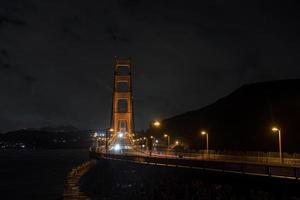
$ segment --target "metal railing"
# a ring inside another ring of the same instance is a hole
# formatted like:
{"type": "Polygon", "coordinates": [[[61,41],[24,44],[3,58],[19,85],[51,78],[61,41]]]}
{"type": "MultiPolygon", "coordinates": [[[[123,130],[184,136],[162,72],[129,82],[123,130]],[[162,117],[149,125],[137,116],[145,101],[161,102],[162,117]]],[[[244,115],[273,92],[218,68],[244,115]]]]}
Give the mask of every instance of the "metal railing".
{"type": "Polygon", "coordinates": [[[148,165],[163,166],[173,167],[180,168],[201,170],[203,172],[209,171],[219,173],[228,173],[249,175],[281,178],[288,179],[294,179],[299,180],[300,174],[300,166],[284,165],[278,165],[259,163],[243,162],[239,162],[231,160],[214,160],[210,158],[208,159],[190,158],[185,156],[181,157],[177,155],[175,156],[164,155],[164,156],[155,154],[155,153],[150,156],[142,154],[140,155],[136,154],[132,154],[132,152],[125,152],[125,150],[122,154],[114,153],[90,152],[90,157],[101,159],[101,158],[122,161],[148,165]]]}
{"type": "Polygon", "coordinates": [[[206,150],[196,151],[179,151],[169,150],[163,149],[165,150],[158,150],[152,151],[152,156],[163,156],[176,157],[190,159],[208,160],[223,161],[239,162],[248,163],[268,164],[277,165],[283,165],[300,166],[300,154],[292,154],[284,153],[281,160],[279,156],[279,153],[275,152],[269,152],[249,151],[245,152],[235,151],[217,151],[211,150],[207,152],[206,150]]]}
{"type": "MultiPolygon", "coordinates": [[[[300,166],[300,154],[295,154],[297,153],[292,154],[284,153],[281,160],[278,152],[271,152],[249,151],[245,152],[237,151],[220,151],[210,150],[207,152],[206,150],[194,151],[182,151],[170,149],[155,149],[151,151],[151,156],[154,157],[182,158],[188,159],[201,160],[226,161],[231,162],[250,163],[261,164],[289,166],[300,166]]],[[[110,152],[117,154],[129,154],[150,156],[150,150],[142,149],[138,146],[133,146],[131,151],[126,151],[126,150],[118,152],[110,152]]],[[[103,148],[99,147],[94,150],[98,152],[103,152],[103,148]]]]}

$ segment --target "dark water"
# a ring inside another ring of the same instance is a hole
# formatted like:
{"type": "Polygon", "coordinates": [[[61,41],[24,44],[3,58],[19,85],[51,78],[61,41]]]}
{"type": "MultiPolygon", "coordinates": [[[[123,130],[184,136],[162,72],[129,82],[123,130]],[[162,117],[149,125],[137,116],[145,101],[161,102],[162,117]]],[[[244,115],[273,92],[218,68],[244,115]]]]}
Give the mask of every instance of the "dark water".
{"type": "Polygon", "coordinates": [[[32,200],[36,199],[41,200],[50,200],[61,199],[63,192],[65,178],[69,170],[73,167],[87,160],[88,160],[88,149],[81,150],[75,149],[70,150],[35,150],[15,151],[17,150],[0,151],[0,199],[28,199],[32,200]]]}

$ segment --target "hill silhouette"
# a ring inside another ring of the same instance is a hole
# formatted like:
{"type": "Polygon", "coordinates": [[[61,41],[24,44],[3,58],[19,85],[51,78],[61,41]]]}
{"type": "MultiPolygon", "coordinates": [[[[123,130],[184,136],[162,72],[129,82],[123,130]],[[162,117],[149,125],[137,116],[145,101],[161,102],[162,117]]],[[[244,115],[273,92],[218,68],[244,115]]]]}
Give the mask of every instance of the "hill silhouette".
{"type": "Polygon", "coordinates": [[[283,151],[288,152],[300,152],[300,84],[300,80],[295,80],[282,80],[249,84],[244,85],[227,96],[219,100],[212,104],[198,110],[192,111],[178,115],[162,121],[162,126],[159,131],[151,129],[152,132],[160,133],[167,132],[174,138],[176,138],[187,144],[192,148],[201,149],[205,149],[205,140],[200,134],[201,129],[209,132],[210,145],[211,149],[222,150],[240,150],[244,151],[248,150],[255,151],[278,151],[278,136],[271,131],[271,127],[275,125],[281,128],[282,132],[282,141],[283,151]]]}

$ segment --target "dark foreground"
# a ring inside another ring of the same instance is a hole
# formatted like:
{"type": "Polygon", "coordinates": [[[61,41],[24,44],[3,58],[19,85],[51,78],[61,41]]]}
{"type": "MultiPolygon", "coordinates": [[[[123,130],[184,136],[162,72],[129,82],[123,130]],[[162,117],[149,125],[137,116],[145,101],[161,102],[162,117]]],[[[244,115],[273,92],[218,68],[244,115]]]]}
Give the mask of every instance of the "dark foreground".
{"type": "Polygon", "coordinates": [[[139,165],[132,163],[128,163],[121,161],[115,161],[100,159],[97,165],[82,177],[81,182],[81,190],[92,199],[157,199],[234,199],[300,199],[300,184],[294,180],[286,180],[284,181],[272,178],[265,177],[255,178],[248,176],[240,176],[220,174],[204,173],[196,170],[171,168],[157,166],[139,165]]]}
{"type": "Polygon", "coordinates": [[[28,150],[18,151],[16,150],[0,151],[0,199],[3,200],[25,199],[32,200],[50,200],[61,199],[64,189],[64,185],[67,174],[71,168],[80,164],[88,159],[88,150],[84,149],[80,150],[76,149],[70,149],[68,150],[28,150]]]}

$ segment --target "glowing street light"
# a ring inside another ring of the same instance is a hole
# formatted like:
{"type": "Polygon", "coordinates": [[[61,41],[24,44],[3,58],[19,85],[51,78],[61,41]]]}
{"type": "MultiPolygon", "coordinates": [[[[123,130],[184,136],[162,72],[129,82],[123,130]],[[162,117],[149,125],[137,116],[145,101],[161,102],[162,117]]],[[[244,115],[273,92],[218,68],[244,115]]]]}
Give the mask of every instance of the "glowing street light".
{"type": "Polygon", "coordinates": [[[282,159],[282,153],[281,138],[281,130],[277,127],[272,127],[272,131],[275,132],[279,133],[278,134],[279,146],[279,152],[280,162],[284,161],[282,159]]]}
{"type": "Polygon", "coordinates": [[[162,124],[158,121],[156,119],[153,123],[153,125],[156,127],[158,127],[162,124]]]}
{"type": "Polygon", "coordinates": [[[107,130],[106,128],[105,135],[105,151],[107,154],[108,148],[108,135],[109,133],[107,132],[113,133],[114,131],[114,129],[112,128],[108,128],[107,130]]]}
{"type": "Polygon", "coordinates": [[[115,144],[113,148],[115,151],[119,151],[121,149],[121,145],[119,144],[115,144]]]}
{"type": "Polygon", "coordinates": [[[167,147],[169,150],[170,140],[170,136],[168,134],[164,134],[164,137],[167,138],[167,147]]]}
{"type": "Polygon", "coordinates": [[[156,145],[158,142],[157,138],[155,141],[156,145]]]}
{"type": "Polygon", "coordinates": [[[206,152],[208,155],[209,149],[209,140],[208,133],[205,131],[201,131],[201,135],[204,135],[202,136],[206,135],[206,152]]]}
{"type": "Polygon", "coordinates": [[[179,145],[179,141],[177,139],[175,142],[176,145],[179,145]]]}
{"type": "Polygon", "coordinates": [[[124,134],[123,136],[123,133],[119,133],[118,136],[119,138],[123,138],[124,134]]]}

